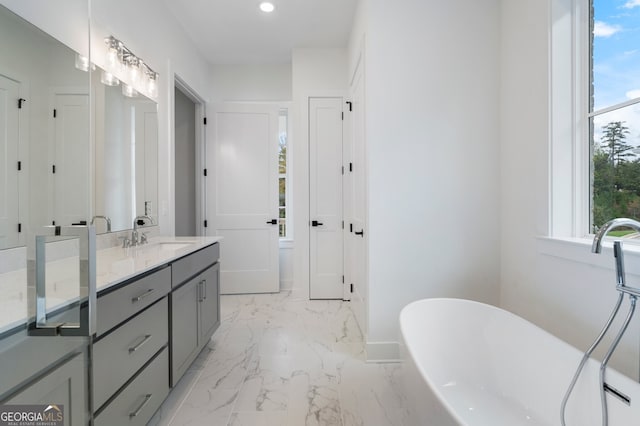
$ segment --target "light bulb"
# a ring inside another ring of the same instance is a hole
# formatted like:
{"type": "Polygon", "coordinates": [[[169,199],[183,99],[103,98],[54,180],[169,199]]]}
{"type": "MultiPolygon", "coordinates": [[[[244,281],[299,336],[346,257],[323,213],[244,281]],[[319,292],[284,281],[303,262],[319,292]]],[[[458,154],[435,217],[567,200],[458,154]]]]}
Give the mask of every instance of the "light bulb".
{"type": "Polygon", "coordinates": [[[136,59],[132,59],[131,61],[130,59],[128,66],[128,70],[130,78],[132,84],[136,84],[139,78],[141,72],[141,68],[138,60],[136,59]]]}
{"type": "Polygon", "coordinates": [[[273,3],[269,2],[261,2],[259,6],[260,10],[266,13],[270,13],[274,11],[275,9],[275,7],[273,3]]]}
{"type": "Polygon", "coordinates": [[[127,97],[136,97],[138,94],[138,92],[131,86],[124,83],[122,85],[122,94],[127,97]]]}
{"type": "Polygon", "coordinates": [[[157,75],[154,74],[153,76],[149,76],[148,84],[147,85],[147,89],[148,93],[151,98],[155,98],[159,95],[158,94],[157,75]]]}
{"type": "Polygon", "coordinates": [[[95,70],[95,65],[90,63],[88,58],[76,52],[75,66],[78,70],[85,71],[85,72],[90,70],[89,69],[95,70]]]}
{"type": "Polygon", "coordinates": [[[101,82],[104,84],[108,86],[116,86],[119,84],[119,80],[111,73],[103,70],[101,74],[101,82]]]}

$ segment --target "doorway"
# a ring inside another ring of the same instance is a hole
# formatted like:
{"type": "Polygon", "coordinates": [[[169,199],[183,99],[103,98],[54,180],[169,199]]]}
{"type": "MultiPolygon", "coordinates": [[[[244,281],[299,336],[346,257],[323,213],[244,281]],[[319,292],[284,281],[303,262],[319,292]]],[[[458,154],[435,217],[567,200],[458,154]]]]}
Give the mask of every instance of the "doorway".
{"type": "Polygon", "coordinates": [[[175,200],[174,227],[174,236],[203,236],[206,225],[204,218],[205,176],[206,178],[204,136],[205,112],[204,101],[180,79],[176,75],[174,91],[174,170],[175,174],[174,187],[175,200]]]}

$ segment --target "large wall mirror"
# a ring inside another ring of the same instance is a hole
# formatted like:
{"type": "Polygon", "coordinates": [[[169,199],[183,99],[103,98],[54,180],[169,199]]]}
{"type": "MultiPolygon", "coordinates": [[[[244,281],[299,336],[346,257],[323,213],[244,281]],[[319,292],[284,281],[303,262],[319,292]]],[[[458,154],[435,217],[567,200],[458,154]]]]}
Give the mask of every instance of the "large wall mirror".
{"type": "Polygon", "coordinates": [[[158,133],[157,104],[141,94],[133,96],[112,80],[106,80],[108,84],[103,83],[103,70],[96,66],[92,80],[96,116],[95,125],[95,186],[93,194],[94,213],[93,217],[97,232],[119,231],[132,228],[134,218],[143,215],[150,217],[157,225],[157,193],[158,133]]]}
{"type": "MultiPolygon", "coordinates": [[[[68,225],[76,223],[90,223],[95,216],[104,216],[110,220],[94,220],[98,232],[115,231],[132,228],[134,216],[148,214],[157,225],[157,105],[142,95],[125,96],[120,86],[107,86],[101,82],[101,70],[91,66],[79,51],[88,50],[88,29],[86,16],[42,20],[43,24],[62,22],[55,30],[73,45],[74,37],[81,39],[73,49],[17,15],[0,4],[0,249],[24,246],[29,230],[48,225],[68,225]]],[[[25,2],[3,2],[19,12],[25,2]]],[[[47,5],[45,1],[38,9],[41,13],[34,18],[45,16],[47,5]]],[[[61,11],[52,9],[51,13],[61,15],[61,11]]]]}

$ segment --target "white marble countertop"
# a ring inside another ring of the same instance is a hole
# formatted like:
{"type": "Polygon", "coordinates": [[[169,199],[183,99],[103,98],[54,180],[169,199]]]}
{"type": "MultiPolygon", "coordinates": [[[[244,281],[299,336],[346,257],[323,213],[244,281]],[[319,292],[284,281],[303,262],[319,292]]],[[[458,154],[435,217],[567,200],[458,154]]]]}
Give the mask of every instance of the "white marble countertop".
{"type": "MultiPolygon", "coordinates": [[[[149,240],[148,244],[128,248],[114,247],[96,251],[96,282],[98,294],[106,289],[191,253],[220,241],[222,237],[157,237],[149,240]]],[[[29,316],[27,293],[27,267],[0,274],[0,333],[4,332],[26,323],[29,316]]],[[[46,263],[47,311],[54,310],[78,298],[79,263],[77,254],[46,263]]]]}

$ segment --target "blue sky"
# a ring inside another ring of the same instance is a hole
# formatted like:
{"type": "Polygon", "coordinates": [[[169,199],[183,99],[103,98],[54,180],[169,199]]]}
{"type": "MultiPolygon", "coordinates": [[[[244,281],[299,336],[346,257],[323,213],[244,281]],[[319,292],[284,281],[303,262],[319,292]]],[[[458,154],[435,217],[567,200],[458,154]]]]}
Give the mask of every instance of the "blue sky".
{"type": "MultiPolygon", "coordinates": [[[[640,98],[640,0],[593,0],[594,6],[594,50],[593,54],[594,68],[594,78],[595,110],[603,108],[633,99],[640,98]]],[[[640,104],[634,106],[615,111],[594,119],[596,135],[594,139],[599,140],[598,135],[602,126],[611,121],[624,121],[630,132],[627,142],[640,147],[640,104]]]]}

